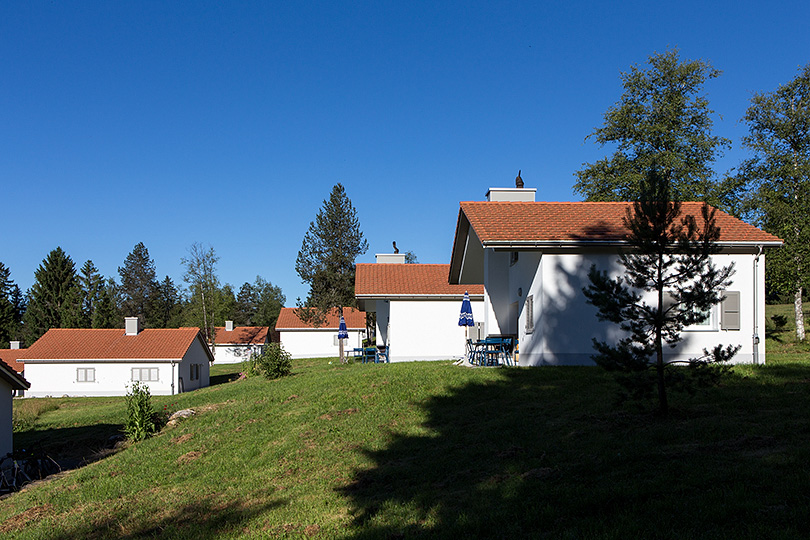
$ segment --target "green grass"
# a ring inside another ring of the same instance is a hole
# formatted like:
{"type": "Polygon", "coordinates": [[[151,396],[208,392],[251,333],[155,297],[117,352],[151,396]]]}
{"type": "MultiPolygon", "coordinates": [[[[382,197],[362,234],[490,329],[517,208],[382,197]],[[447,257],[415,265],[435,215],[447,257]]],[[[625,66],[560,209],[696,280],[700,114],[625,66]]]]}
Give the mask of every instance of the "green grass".
{"type": "MultiPolygon", "coordinates": [[[[399,364],[330,364],[324,359],[296,361],[292,376],[274,381],[259,379],[233,380],[240,366],[216,367],[211,380],[221,384],[179,396],[153,398],[158,409],[195,408],[197,415],[153,437],[0,501],[0,534],[4,538],[357,538],[728,538],[802,538],[810,518],[810,421],[808,417],[810,356],[784,351],[768,356],[768,365],[738,367],[722,386],[694,396],[671,395],[672,417],[661,421],[642,409],[615,406],[613,380],[598,368],[467,369],[440,362],[399,364]]],[[[113,432],[123,424],[123,398],[63,399],[56,409],[40,413],[32,428],[17,435],[16,444],[27,444],[45,436],[53,445],[103,426],[113,432]]]]}

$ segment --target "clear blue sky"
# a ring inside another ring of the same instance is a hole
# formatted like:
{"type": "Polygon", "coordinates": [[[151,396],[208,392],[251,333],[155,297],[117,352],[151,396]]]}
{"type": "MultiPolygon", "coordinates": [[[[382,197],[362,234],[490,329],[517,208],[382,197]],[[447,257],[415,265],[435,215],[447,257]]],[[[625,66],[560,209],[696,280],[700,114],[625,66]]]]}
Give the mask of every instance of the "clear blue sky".
{"type": "Polygon", "coordinates": [[[586,139],[621,93],[619,73],[668,48],[679,47],[682,59],[706,59],[724,73],[705,87],[715,118],[715,133],[730,138],[735,146],[715,167],[721,173],[737,164],[745,154],[738,143],[746,128],[739,122],[754,92],[770,91],[797,75],[797,68],[810,62],[809,2],[452,2],[270,2],[58,1],[3,2],[0,6],[0,166],[4,223],[0,240],[0,258],[22,289],[32,286],[34,271],[50,250],[60,245],[80,267],[90,258],[106,277],[118,278],[117,269],[137,242],[145,243],[160,274],[182,284],[181,259],[194,241],[212,245],[221,259],[218,268],[221,281],[237,288],[258,275],[282,287],[289,306],[308,292],[293,269],[303,236],[334,183],[343,183],[358,212],[370,249],[358,262],[373,262],[375,253],[390,252],[392,240],[426,263],[448,263],[460,200],[482,200],[489,186],[511,186],[519,168],[528,187],[536,187],[538,200],[575,200],[573,172],[609,152],[586,139]]]}

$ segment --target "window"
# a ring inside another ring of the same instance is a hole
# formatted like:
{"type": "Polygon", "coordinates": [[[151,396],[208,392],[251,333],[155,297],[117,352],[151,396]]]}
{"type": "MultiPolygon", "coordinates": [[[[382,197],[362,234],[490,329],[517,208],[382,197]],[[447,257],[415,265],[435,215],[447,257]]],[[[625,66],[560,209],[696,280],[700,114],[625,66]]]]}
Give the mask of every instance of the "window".
{"type": "Polygon", "coordinates": [[[510,266],[513,266],[518,262],[519,258],[519,252],[515,251],[511,252],[510,253],[510,266]]]}
{"type": "Polygon", "coordinates": [[[158,381],[159,372],[159,368],[153,367],[148,368],[132,368],[132,381],[139,381],[143,382],[154,381],[158,381]]]}
{"type": "MultiPolygon", "coordinates": [[[[685,331],[717,331],[716,309],[713,307],[703,313],[704,317],[702,321],[689,325],[684,328],[685,331]]],[[[669,309],[674,304],[675,300],[670,292],[664,292],[664,308],[669,309]]]]}
{"type": "Polygon", "coordinates": [[[200,376],[200,372],[201,364],[191,364],[190,367],[190,380],[199,380],[200,376]]]}
{"type": "Polygon", "coordinates": [[[721,302],[721,328],[724,330],[740,330],[740,291],[723,291],[724,298],[721,302]]]}
{"type": "MultiPolygon", "coordinates": [[[[334,337],[333,335],[333,342],[334,346],[339,346],[339,343],[340,341],[336,334],[334,337]]],[[[349,339],[345,339],[343,340],[344,346],[347,344],[348,340],[349,339]]]]}
{"type": "Polygon", "coordinates": [[[533,295],[529,295],[526,297],[525,310],[526,319],[525,324],[525,333],[529,334],[533,333],[534,326],[533,305],[533,295]]]}
{"type": "Polygon", "coordinates": [[[76,381],[79,382],[95,382],[95,368],[77,368],[77,372],[76,381]]]}

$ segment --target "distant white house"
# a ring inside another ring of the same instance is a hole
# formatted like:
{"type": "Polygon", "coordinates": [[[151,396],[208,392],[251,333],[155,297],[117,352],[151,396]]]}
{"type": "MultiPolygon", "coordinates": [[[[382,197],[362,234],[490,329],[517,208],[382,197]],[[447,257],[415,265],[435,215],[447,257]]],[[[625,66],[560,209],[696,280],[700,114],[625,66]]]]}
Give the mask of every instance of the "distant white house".
{"type": "MultiPolygon", "coordinates": [[[[328,314],[324,325],[317,327],[310,323],[306,323],[298,317],[296,308],[282,308],[277,321],[275,328],[279,333],[281,346],[295,358],[339,357],[339,344],[338,335],[339,316],[336,309],[328,314]]],[[[349,338],[344,340],[344,350],[350,351],[354,348],[360,348],[366,333],[366,313],[356,309],[347,307],[343,311],[349,338]]]]}
{"type": "Polygon", "coordinates": [[[457,359],[465,355],[467,338],[478,338],[478,329],[483,324],[484,306],[483,296],[484,288],[482,284],[448,284],[450,264],[405,264],[403,254],[377,254],[377,264],[356,264],[355,294],[361,309],[376,313],[376,335],[377,345],[384,345],[388,350],[390,361],[438,360],[457,359]],[[462,300],[465,292],[469,293],[477,327],[470,328],[458,326],[462,300]]]}
{"type": "Polygon", "coordinates": [[[32,385],[27,395],[35,397],[54,396],[108,396],[125,395],[128,387],[136,380],[145,383],[153,395],[171,395],[209,386],[209,367],[213,357],[198,328],[160,329],[139,329],[137,318],[126,318],[126,329],[51,329],[27,349],[24,357],[26,377],[32,385]]]}
{"type": "Polygon", "coordinates": [[[18,391],[23,391],[29,388],[29,383],[9,365],[0,360],[0,459],[4,457],[13,450],[13,426],[12,421],[13,399],[13,394],[18,391]]]}
{"type": "Polygon", "coordinates": [[[250,326],[244,326],[238,327],[234,326],[233,321],[226,321],[226,327],[216,327],[214,343],[212,353],[217,364],[229,364],[240,363],[248,360],[253,353],[259,354],[264,346],[268,341],[268,327],[250,326]]]}
{"type": "MultiPolygon", "coordinates": [[[[617,325],[597,320],[597,310],[585,300],[583,289],[589,285],[588,272],[592,265],[616,278],[624,270],[618,263],[618,253],[628,247],[628,232],[622,221],[631,202],[534,202],[534,189],[492,188],[487,201],[461,202],[450,267],[450,282],[456,284],[484,283],[484,330],[486,334],[511,334],[519,339],[519,365],[593,364],[592,338],[613,343],[624,336],[617,325]]],[[[719,344],[743,346],[733,361],[740,363],[764,363],[764,280],[765,248],[781,246],[782,240],[718,210],[715,222],[720,229],[719,252],[711,257],[717,267],[734,264],[736,272],[722,302],[711,310],[705,322],[686,328],[678,345],[665,351],[670,360],[683,360],[704,355],[702,350],[719,344]]],[[[684,202],[681,211],[686,215],[693,215],[701,223],[701,202],[684,202]]]]}

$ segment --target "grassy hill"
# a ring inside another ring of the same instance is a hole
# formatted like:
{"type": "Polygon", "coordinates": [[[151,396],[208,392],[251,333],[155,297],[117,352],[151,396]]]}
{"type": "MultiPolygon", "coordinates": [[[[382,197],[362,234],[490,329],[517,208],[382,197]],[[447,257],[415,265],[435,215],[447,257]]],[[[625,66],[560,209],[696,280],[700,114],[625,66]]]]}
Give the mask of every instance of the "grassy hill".
{"type": "Polygon", "coordinates": [[[23,400],[47,404],[14,441],[25,446],[40,440],[54,451],[77,460],[90,452],[98,460],[0,500],[0,535],[4,538],[72,539],[77,538],[465,538],[802,538],[810,521],[810,359],[791,348],[768,357],[768,366],[736,368],[724,385],[693,397],[672,395],[672,418],[659,421],[640,408],[614,405],[615,385],[600,368],[510,369],[467,369],[440,362],[379,365],[340,365],[320,359],[295,362],[293,376],[275,381],[252,379],[231,381],[225,369],[219,371],[213,387],[178,396],[153,398],[158,409],[194,408],[196,414],[152,438],[114,452],[105,448],[106,437],[120,431],[125,409],[121,398],[23,400]]]}

